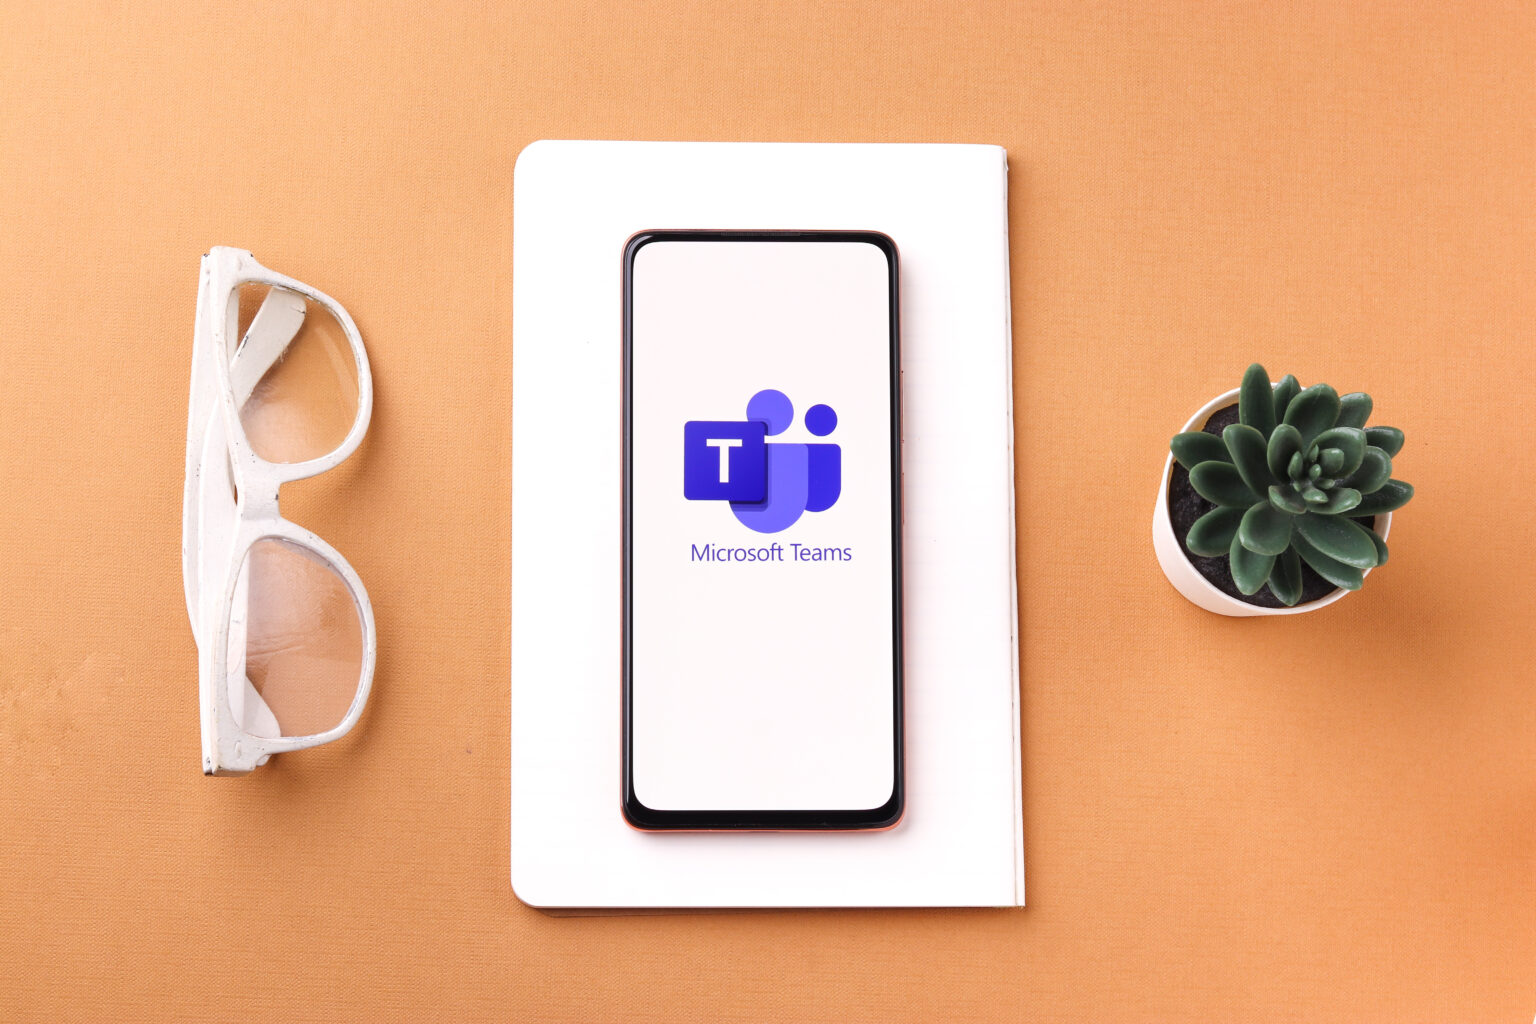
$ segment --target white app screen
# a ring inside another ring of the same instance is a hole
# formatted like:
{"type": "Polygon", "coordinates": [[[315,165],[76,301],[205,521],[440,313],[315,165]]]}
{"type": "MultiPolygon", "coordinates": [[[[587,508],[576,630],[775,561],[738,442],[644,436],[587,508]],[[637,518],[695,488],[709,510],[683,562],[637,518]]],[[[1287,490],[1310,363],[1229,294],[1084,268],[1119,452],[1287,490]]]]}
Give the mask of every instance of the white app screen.
{"type": "Polygon", "coordinates": [[[638,801],[655,810],[865,810],[886,804],[894,786],[894,714],[890,265],[879,246],[859,241],[654,241],[636,250],[631,273],[631,645],[632,777],[638,801]]]}

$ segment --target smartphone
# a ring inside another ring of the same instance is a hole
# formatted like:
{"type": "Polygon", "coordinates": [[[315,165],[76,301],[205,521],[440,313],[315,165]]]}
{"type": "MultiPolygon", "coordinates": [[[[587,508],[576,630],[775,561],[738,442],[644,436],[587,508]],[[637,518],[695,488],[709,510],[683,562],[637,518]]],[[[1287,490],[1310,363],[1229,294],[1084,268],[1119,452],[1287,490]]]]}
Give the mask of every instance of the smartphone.
{"type": "Polygon", "coordinates": [[[631,236],[623,250],[623,522],[622,811],[629,824],[644,830],[847,830],[891,828],[903,814],[900,396],[897,247],[889,236],[870,231],[650,230],[631,236]]]}

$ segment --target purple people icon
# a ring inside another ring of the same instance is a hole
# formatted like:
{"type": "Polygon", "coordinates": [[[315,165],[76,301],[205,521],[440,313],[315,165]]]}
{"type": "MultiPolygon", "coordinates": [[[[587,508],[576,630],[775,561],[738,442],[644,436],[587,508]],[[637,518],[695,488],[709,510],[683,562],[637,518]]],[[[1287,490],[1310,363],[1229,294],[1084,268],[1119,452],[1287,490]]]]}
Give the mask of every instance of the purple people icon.
{"type": "MultiPolygon", "coordinates": [[[[806,445],[808,486],[806,511],[817,512],[831,508],[839,498],[841,489],[841,447],[831,443],[812,443],[806,445]]],[[[819,404],[808,409],[804,417],[806,429],[816,437],[823,437],[831,433],[837,425],[837,415],[829,405],[819,404]]]]}
{"type": "MultiPolygon", "coordinates": [[[[735,517],[744,525],[760,533],[777,533],[794,524],[804,512],[823,512],[836,504],[841,492],[841,446],[831,442],[770,442],[766,438],[780,435],[792,425],[795,411],[789,398],[780,391],[765,388],[748,401],[745,421],[690,421],[684,424],[684,497],[689,500],[727,500],[735,517]]],[[[829,436],[837,425],[837,415],[829,405],[819,404],[808,409],[804,416],[807,432],[819,438],[829,436]]]]}

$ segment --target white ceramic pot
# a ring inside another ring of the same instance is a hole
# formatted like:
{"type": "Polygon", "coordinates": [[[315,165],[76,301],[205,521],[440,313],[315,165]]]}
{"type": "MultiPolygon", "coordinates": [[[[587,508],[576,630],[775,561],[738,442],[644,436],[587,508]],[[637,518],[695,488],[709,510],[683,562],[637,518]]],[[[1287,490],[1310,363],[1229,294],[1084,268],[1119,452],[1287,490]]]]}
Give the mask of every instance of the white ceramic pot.
{"type": "MultiPolygon", "coordinates": [[[[1153,522],[1153,544],[1158,561],[1166,577],[1183,596],[1201,608],[1220,614],[1239,617],[1301,614],[1319,609],[1340,599],[1351,592],[1340,588],[1321,598],[1291,607],[1270,608],[1247,603],[1224,593],[1209,582],[1187,558],[1174,532],[1168,508],[1167,497],[1174,460],[1170,453],[1166,459],[1157,498],[1153,522]]],[[[1181,432],[1202,429],[1211,414],[1237,402],[1239,390],[1235,388],[1209,402],[1184,425],[1181,432]]],[[[1385,540],[1390,530],[1391,512],[1376,516],[1376,532],[1385,540]]]]}

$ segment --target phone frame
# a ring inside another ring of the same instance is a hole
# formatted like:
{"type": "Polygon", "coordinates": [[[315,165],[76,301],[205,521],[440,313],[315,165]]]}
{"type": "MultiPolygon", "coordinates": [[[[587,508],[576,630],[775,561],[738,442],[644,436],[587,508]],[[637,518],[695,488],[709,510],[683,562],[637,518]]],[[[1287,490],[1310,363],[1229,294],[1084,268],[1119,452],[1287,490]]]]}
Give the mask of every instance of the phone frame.
{"type": "Polygon", "coordinates": [[[622,814],[631,826],[646,831],[787,830],[832,831],[889,829],[898,823],[905,811],[903,700],[901,398],[899,307],[899,257],[895,242],[883,233],[864,230],[777,230],[654,229],[637,232],[626,241],[622,255],[622,670],[622,814]],[[800,242],[852,242],[876,245],[886,256],[888,271],[890,439],[893,685],[893,785],[891,797],[882,805],[866,809],[717,809],[663,810],[647,807],[636,796],[633,776],[632,595],[632,412],[633,364],[632,325],[634,256],[651,242],[737,242],[741,241],[781,244],[800,242]]]}

